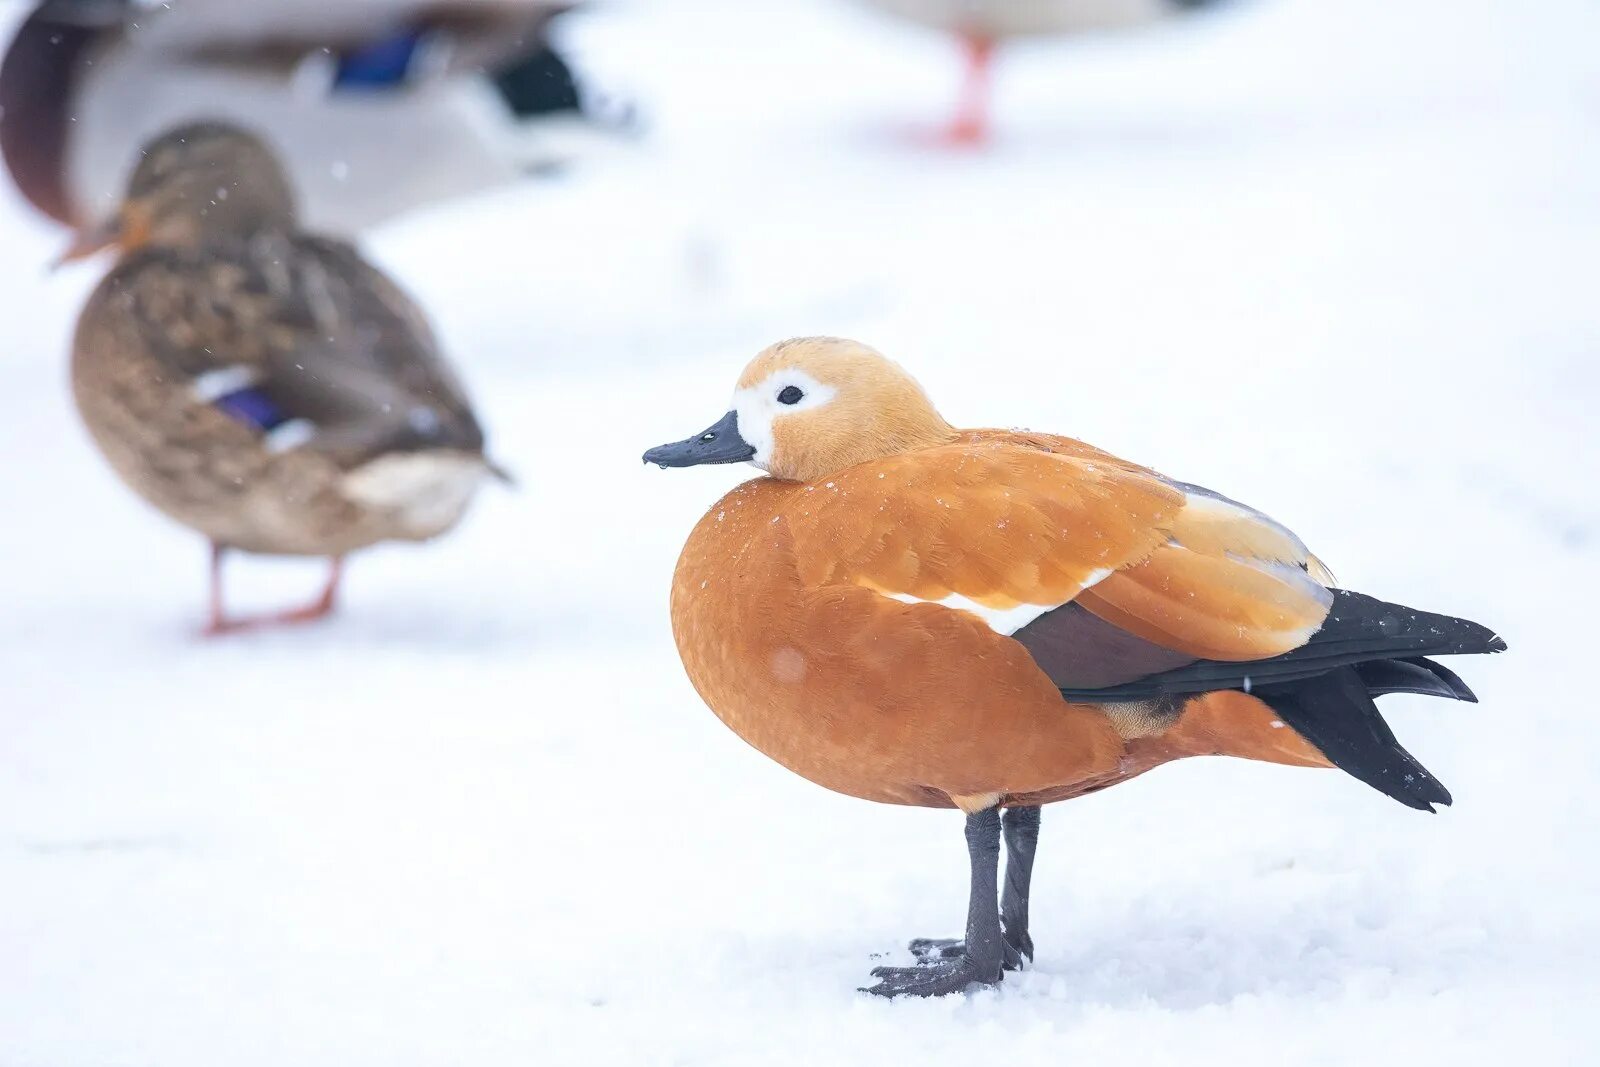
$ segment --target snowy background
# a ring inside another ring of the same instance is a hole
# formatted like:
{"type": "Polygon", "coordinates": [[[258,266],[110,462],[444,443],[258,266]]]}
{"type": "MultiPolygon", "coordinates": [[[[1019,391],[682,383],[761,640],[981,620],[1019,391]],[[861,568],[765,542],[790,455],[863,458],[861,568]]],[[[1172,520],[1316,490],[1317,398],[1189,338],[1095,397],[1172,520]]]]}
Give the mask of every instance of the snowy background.
{"type": "MultiPolygon", "coordinates": [[[[943,115],[958,69],[951,45],[839,0],[662,0],[575,19],[567,34],[582,64],[641,99],[654,135],[636,155],[404,220],[367,245],[432,311],[522,489],[487,492],[461,531],[435,546],[371,551],[353,565],[342,617],[319,628],[202,643],[204,546],[137,503],[87,445],[66,391],[66,339],[101,264],[44,276],[59,239],[7,195],[0,207],[0,604],[0,1065],[796,1064],[1182,1064],[1597,1063],[1600,867],[1592,782],[1600,724],[1588,687],[1600,553],[1594,409],[1600,389],[1600,9],[1586,0],[1264,0],[1145,35],[1018,46],[1004,59],[995,150],[954,157],[912,147],[903,131],[943,115]],[[672,650],[665,602],[673,560],[693,520],[744,471],[644,469],[639,452],[716,419],[745,359],[776,338],[820,331],[861,337],[908,365],[954,422],[1064,431],[1252,503],[1297,528],[1349,586],[1494,625],[1513,652],[1461,665],[1482,704],[1386,698],[1397,733],[1458,797],[1440,816],[1412,813],[1346,777],[1220,760],[1192,761],[1046,813],[1035,891],[1036,967],[966,999],[887,1003],[855,993],[873,963],[905,960],[903,941],[960,928],[968,873],[957,815],[863,805],[794,779],[747,748],[698,703],[672,650]]],[[[241,560],[231,574],[245,606],[296,601],[321,579],[315,564],[241,560]]]]}

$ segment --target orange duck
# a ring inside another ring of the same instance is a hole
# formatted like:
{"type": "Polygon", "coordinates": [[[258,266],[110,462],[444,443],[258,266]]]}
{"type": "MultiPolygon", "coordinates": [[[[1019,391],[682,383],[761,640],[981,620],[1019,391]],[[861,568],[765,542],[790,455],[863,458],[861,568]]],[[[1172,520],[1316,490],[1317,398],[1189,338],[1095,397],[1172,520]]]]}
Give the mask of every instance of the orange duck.
{"type": "Polygon", "coordinates": [[[1424,810],[1451,802],[1448,791],[1395,740],[1372,698],[1397,691],[1475,701],[1465,683],[1430,656],[1502,651],[1505,643],[1482,626],[1332,588],[1330,574],[1291,531],[1260,513],[1204,488],[1175,481],[1070,438],[1029,432],[951,427],[906,372],[870,348],[848,340],[805,337],[766,349],[742,373],[730,412],[698,436],[647,451],[645,461],[665,467],[748,461],[768,473],[727,493],[694,528],[678,562],[670,604],[675,638],[690,679],[711,709],[748,743],[801,776],[837,792],[882,802],[964,811],[972,881],[964,941],[914,940],[917,966],[873,970],[879,995],[940,995],[999,980],[1032,956],[1027,900],[1041,805],[1086,794],[1188,755],[1229,755],[1303,767],[1337,767],[1407,806],[1424,810]],[[1003,901],[996,898],[1001,836],[1009,857],[1003,901]]]}

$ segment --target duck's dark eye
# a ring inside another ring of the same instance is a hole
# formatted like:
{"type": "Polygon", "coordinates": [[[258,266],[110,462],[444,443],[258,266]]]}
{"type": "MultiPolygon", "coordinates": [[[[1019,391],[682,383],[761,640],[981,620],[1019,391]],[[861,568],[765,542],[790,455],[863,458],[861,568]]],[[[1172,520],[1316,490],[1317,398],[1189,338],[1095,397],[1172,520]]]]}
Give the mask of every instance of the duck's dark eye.
{"type": "Polygon", "coordinates": [[[783,388],[777,395],[777,400],[786,405],[793,405],[797,403],[802,399],[804,395],[801,389],[793,385],[790,385],[783,388]]]}

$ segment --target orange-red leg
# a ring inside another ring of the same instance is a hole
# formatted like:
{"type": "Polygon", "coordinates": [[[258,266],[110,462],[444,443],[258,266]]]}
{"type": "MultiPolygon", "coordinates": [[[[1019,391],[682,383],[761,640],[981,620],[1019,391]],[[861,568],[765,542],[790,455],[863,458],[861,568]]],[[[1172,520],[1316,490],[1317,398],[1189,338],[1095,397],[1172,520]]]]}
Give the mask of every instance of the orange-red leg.
{"type": "Polygon", "coordinates": [[[988,140],[990,131],[989,118],[994,45],[993,39],[974,33],[961,35],[967,62],[964,82],[955,115],[943,136],[943,140],[952,146],[971,147],[979,146],[988,140]]]}
{"type": "Polygon", "coordinates": [[[213,543],[211,547],[209,609],[209,621],[203,632],[205,636],[211,637],[274,626],[292,626],[323,619],[332,613],[336,606],[338,590],[343,572],[343,557],[331,557],[328,577],[318,597],[308,604],[298,608],[256,616],[230,617],[226,610],[223,589],[225,546],[213,543]]]}

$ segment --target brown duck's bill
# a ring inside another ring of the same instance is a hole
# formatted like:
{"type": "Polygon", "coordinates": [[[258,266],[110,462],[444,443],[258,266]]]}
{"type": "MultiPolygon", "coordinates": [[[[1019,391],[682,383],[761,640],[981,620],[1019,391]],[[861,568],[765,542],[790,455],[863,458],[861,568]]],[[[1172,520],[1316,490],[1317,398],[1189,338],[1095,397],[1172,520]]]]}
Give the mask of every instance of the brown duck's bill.
{"type": "Polygon", "coordinates": [[[742,462],[752,459],[756,449],[743,439],[738,430],[736,412],[730,410],[716,423],[699,434],[679,442],[657,446],[644,453],[643,462],[664,468],[742,462]]]}
{"type": "Polygon", "coordinates": [[[70,245],[50,263],[49,269],[53,271],[71,263],[90,258],[104,249],[122,243],[123,231],[120,219],[114,218],[102,224],[85,227],[76,232],[70,245]]]}
{"type": "Polygon", "coordinates": [[[139,248],[149,239],[151,226],[148,208],[142,204],[130,202],[122,205],[115,213],[100,223],[86,223],[77,230],[69,247],[51,263],[50,269],[55,270],[66,264],[86,259],[107,248],[115,247],[126,253],[139,248]]]}

